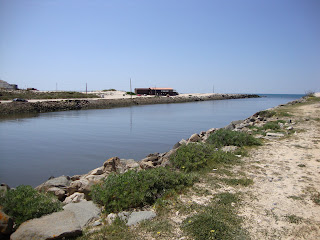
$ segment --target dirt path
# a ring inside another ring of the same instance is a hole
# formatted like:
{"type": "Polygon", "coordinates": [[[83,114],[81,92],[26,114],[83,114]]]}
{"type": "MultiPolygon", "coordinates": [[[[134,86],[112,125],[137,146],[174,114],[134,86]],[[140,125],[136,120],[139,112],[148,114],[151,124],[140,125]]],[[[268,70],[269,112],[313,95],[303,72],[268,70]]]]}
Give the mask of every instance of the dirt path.
{"type": "Polygon", "coordinates": [[[295,134],[287,138],[267,141],[263,146],[255,149],[245,161],[247,161],[247,174],[254,180],[254,184],[249,188],[245,198],[240,212],[245,219],[245,227],[249,232],[252,239],[320,239],[320,205],[315,203],[315,197],[319,202],[320,196],[320,102],[310,105],[304,105],[293,109],[294,116],[290,118],[295,122],[294,128],[295,134]]]}

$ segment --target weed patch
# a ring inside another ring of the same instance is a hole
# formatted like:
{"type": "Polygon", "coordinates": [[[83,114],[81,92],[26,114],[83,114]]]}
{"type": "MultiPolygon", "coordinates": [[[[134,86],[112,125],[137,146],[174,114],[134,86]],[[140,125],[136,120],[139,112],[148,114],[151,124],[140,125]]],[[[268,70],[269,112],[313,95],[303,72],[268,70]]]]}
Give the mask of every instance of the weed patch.
{"type": "Polygon", "coordinates": [[[303,219],[302,218],[295,215],[286,215],[285,217],[288,221],[289,222],[294,224],[298,224],[302,222],[303,219]]]}
{"type": "Polygon", "coordinates": [[[93,201],[101,205],[105,206],[105,212],[116,212],[127,209],[137,207],[141,207],[145,205],[152,204],[159,198],[169,191],[176,190],[180,190],[187,186],[191,186],[196,179],[194,175],[177,172],[164,168],[151,169],[151,170],[135,172],[136,171],[129,171],[123,174],[113,174],[108,176],[102,184],[93,185],[91,194],[93,201]]]}
{"type": "Polygon", "coordinates": [[[247,233],[241,227],[242,219],[237,215],[232,203],[238,202],[239,201],[238,197],[234,194],[228,193],[220,193],[222,194],[217,194],[213,200],[211,205],[204,208],[199,213],[187,218],[183,223],[183,230],[190,235],[196,240],[211,239],[247,239],[247,233]]]}
{"type": "Polygon", "coordinates": [[[85,240],[89,239],[94,240],[121,240],[125,239],[128,240],[132,240],[137,239],[134,233],[130,231],[130,230],[124,221],[122,221],[118,216],[112,224],[104,226],[98,231],[85,233],[82,237],[78,237],[77,240],[85,240]]]}
{"type": "Polygon", "coordinates": [[[237,185],[245,186],[245,187],[250,185],[253,184],[253,180],[252,179],[244,178],[239,179],[233,178],[221,178],[223,179],[219,179],[223,182],[229,185],[234,186],[239,186],[237,185]]]}
{"type": "Polygon", "coordinates": [[[225,146],[229,146],[231,145],[241,147],[246,146],[261,145],[261,141],[246,133],[242,132],[238,132],[225,129],[220,129],[211,134],[207,140],[207,143],[211,144],[214,146],[219,148],[225,146]]]}
{"type": "Polygon", "coordinates": [[[36,190],[30,186],[21,185],[14,189],[10,189],[5,195],[0,198],[0,205],[3,207],[3,211],[13,218],[18,227],[22,223],[30,219],[37,218],[47,214],[62,210],[62,204],[57,198],[50,194],[40,193],[36,190]]]}
{"type": "Polygon", "coordinates": [[[171,156],[170,160],[173,166],[178,169],[188,172],[194,171],[198,171],[202,169],[211,169],[216,167],[222,164],[234,164],[239,163],[239,159],[232,153],[228,152],[218,151],[216,150],[215,146],[209,144],[197,143],[189,143],[191,144],[181,146],[173,156],[171,156]]]}
{"type": "Polygon", "coordinates": [[[275,111],[267,110],[263,110],[265,111],[261,111],[257,113],[258,115],[262,117],[269,118],[274,117],[272,116],[276,115],[276,112],[275,111]]]}
{"type": "Polygon", "coordinates": [[[315,204],[320,205],[320,193],[317,193],[313,195],[311,199],[312,199],[312,200],[315,204]]]}

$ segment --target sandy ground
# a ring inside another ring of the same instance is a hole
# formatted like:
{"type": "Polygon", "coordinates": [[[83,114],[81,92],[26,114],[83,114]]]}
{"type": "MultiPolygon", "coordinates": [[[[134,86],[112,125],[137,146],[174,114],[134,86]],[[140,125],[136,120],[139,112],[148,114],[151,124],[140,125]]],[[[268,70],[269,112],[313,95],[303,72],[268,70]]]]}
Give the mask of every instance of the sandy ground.
{"type": "MultiPolygon", "coordinates": [[[[296,134],[288,138],[273,140],[268,141],[264,146],[255,149],[246,160],[248,164],[247,174],[254,180],[254,184],[245,195],[245,200],[240,214],[245,217],[245,226],[253,239],[320,239],[320,205],[315,204],[313,200],[314,196],[320,193],[320,102],[315,104],[302,106],[295,110],[295,117],[291,118],[296,122],[295,128],[296,134]]],[[[320,92],[316,95],[320,96],[320,92]]]]}

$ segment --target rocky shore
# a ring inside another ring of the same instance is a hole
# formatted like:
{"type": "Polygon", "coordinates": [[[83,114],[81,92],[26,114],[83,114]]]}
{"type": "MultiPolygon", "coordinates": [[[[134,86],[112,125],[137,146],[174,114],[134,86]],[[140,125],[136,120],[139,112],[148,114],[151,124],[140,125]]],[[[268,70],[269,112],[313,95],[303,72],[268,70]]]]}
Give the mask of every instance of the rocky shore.
{"type": "Polygon", "coordinates": [[[99,99],[89,100],[91,99],[80,100],[76,99],[72,100],[68,100],[52,101],[54,100],[31,102],[8,102],[0,104],[0,116],[6,116],[15,114],[26,113],[38,113],[60,111],[76,110],[97,109],[106,109],[120,107],[125,107],[137,105],[159,104],[172,103],[179,103],[200,101],[217,100],[231,99],[252,98],[256,98],[260,96],[253,94],[219,94],[203,95],[191,94],[186,96],[164,97],[136,97],[132,99],[128,98],[106,99],[99,99]]]}
{"type": "MultiPolygon", "coordinates": [[[[137,171],[170,165],[170,156],[175,153],[181,145],[186,144],[200,142],[206,142],[208,136],[216,131],[216,127],[208,130],[193,134],[186,140],[183,139],[174,145],[172,149],[168,152],[162,153],[154,153],[150,154],[145,158],[137,162],[132,159],[120,159],[117,157],[113,157],[105,161],[103,165],[83,175],[67,176],[62,176],[50,179],[36,188],[38,191],[50,192],[57,196],[59,200],[66,204],[63,211],[42,217],[40,221],[36,219],[28,221],[20,226],[16,232],[12,234],[10,239],[26,239],[33,234],[39,234],[39,231],[47,232],[52,230],[55,234],[54,237],[39,237],[39,239],[59,239],[65,236],[78,236],[86,226],[97,226],[101,224],[99,220],[100,209],[91,202],[90,191],[91,186],[100,182],[110,174],[115,173],[121,174],[129,170],[135,170],[137,171]],[[49,231],[48,228],[49,222],[58,221],[63,218],[62,225],[66,226],[70,226],[70,229],[63,228],[59,233],[58,227],[49,226],[49,231]],[[79,211],[83,213],[84,217],[78,218],[80,214],[79,211]],[[76,224],[71,222],[76,220],[76,224]],[[42,227],[38,226],[45,225],[42,227]]],[[[266,111],[260,111],[244,120],[232,122],[224,128],[236,131],[243,131],[252,134],[255,127],[262,127],[268,123],[277,121],[278,118],[267,114],[266,111]]],[[[272,139],[277,139],[292,134],[295,129],[295,122],[290,119],[285,122],[278,122],[281,133],[273,133],[267,129],[264,135],[255,135],[256,138],[272,139]]],[[[140,211],[131,213],[123,212],[119,216],[125,219],[129,222],[129,220],[135,223],[140,222],[137,219],[145,220],[156,216],[155,212],[151,211],[140,211]]],[[[304,98],[273,108],[276,109],[282,106],[288,106],[304,102],[307,100],[304,98]]],[[[110,221],[115,218],[116,214],[110,214],[107,219],[110,221]]],[[[223,151],[230,151],[233,146],[226,146],[223,151]]],[[[8,188],[4,186],[1,188],[8,188]]]]}

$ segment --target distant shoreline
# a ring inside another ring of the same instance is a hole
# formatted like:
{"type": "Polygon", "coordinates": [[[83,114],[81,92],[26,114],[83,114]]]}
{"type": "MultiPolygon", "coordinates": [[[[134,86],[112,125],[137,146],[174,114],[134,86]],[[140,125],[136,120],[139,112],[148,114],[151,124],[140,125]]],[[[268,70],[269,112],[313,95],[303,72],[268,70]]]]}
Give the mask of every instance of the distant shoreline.
{"type": "Polygon", "coordinates": [[[254,94],[216,94],[185,94],[172,97],[136,96],[134,98],[117,96],[111,96],[99,99],[69,99],[47,100],[31,100],[28,102],[2,102],[0,105],[0,117],[9,116],[13,114],[28,113],[39,113],[61,111],[96,109],[106,109],[139,105],[161,104],[172,103],[179,103],[201,101],[233,99],[254,98],[258,98],[261,96],[254,94]]]}

